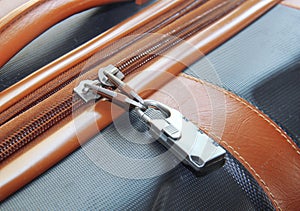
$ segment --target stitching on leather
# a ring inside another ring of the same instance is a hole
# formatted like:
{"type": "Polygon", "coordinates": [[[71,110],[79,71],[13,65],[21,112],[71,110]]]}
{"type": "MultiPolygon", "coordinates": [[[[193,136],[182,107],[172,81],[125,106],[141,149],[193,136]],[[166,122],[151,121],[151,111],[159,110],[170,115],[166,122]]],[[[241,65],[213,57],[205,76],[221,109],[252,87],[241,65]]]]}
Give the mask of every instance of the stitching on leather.
{"type": "Polygon", "coordinates": [[[209,83],[207,83],[189,75],[181,73],[180,75],[186,78],[193,80],[202,84],[205,84],[210,87],[222,92],[236,100],[243,104],[252,111],[256,113],[257,115],[267,122],[273,127],[274,127],[276,131],[280,133],[280,134],[296,152],[296,153],[300,155],[300,151],[297,148],[289,139],[285,133],[281,130],[272,122],[263,115],[259,113],[256,109],[252,108],[252,106],[246,103],[246,102],[227,91],[211,84],[209,83]]]}
{"type": "Polygon", "coordinates": [[[22,12],[19,16],[15,17],[7,24],[0,30],[0,34],[1,34],[9,28],[15,23],[20,20],[25,16],[37,8],[41,5],[50,0],[42,0],[40,1],[32,6],[33,7],[28,8],[28,10],[22,12]]]}
{"type": "MultiPolygon", "coordinates": [[[[261,114],[241,99],[238,98],[229,92],[211,84],[207,83],[204,82],[196,78],[186,74],[181,73],[180,76],[182,76],[188,79],[192,80],[201,84],[205,84],[212,88],[216,89],[231,97],[241,103],[245,105],[252,111],[253,111],[266,121],[270,125],[275,128],[277,132],[279,132],[282,137],[284,137],[287,142],[295,149],[296,153],[300,154],[298,150],[295,147],[288,139],[284,133],[273,124],[270,120],[266,119],[266,117],[261,114]]],[[[221,143],[223,143],[228,146],[228,147],[233,153],[237,155],[239,159],[247,165],[250,169],[263,185],[268,192],[271,197],[273,201],[275,206],[278,210],[282,210],[277,200],[276,200],[274,195],[266,183],[261,177],[249,163],[231,146],[228,143],[217,136],[215,134],[209,133],[211,135],[221,143]]],[[[204,132],[208,133],[209,132],[204,130],[204,132]]]]}
{"type": "Polygon", "coordinates": [[[261,177],[255,170],[241,155],[231,146],[225,141],[221,140],[220,143],[222,142],[223,143],[229,147],[227,148],[230,148],[233,152],[235,154],[239,157],[239,159],[243,161],[253,172],[255,175],[260,181],[262,183],[269,193],[274,202],[276,208],[280,210],[282,210],[282,209],[279,204],[277,200],[276,201],[275,197],[266,183],[261,177]]]}
{"type": "MultiPolygon", "coordinates": [[[[266,183],[256,171],[236,150],[225,141],[223,140],[221,140],[221,138],[214,134],[206,130],[201,128],[203,131],[211,136],[212,136],[213,139],[217,140],[221,143],[225,144],[229,149],[229,151],[230,151],[237,155],[241,162],[248,166],[250,169],[258,179],[263,185],[266,189],[271,197],[271,199],[274,203],[274,205],[278,210],[282,210],[278,202],[275,198],[274,194],[272,193],[270,189],[266,183]]],[[[196,124],[200,129],[200,127],[196,122],[196,124]]]]}

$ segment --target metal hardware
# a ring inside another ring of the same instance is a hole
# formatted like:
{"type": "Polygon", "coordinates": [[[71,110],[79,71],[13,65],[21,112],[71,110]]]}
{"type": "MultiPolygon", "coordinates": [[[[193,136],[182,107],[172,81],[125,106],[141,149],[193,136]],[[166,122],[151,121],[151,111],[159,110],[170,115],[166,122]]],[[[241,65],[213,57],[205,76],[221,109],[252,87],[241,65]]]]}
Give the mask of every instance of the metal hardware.
{"type": "Polygon", "coordinates": [[[74,88],[74,92],[82,99],[83,99],[86,103],[92,100],[95,100],[100,98],[101,96],[96,92],[89,87],[89,84],[91,87],[91,85],[95,86],[99,85],[100,82],[97,80],[82,80],[78,86],[74,88]]]}
{"type": "Polygon", "coordinates": [[[110,74],[121,80],[125,77],[123,73],[116,67],[112,65],[107,65],[109,66],[99,69],[98,73],[98,77],[102,85],[113,87],[111,86],[115,86],[112,82],[106,75],[107,74],[110,74]],[[106,74],[105,73],[106,71],[106,74]]]}
{"type": "MultiPolygon", "coordinates": [[[[104,74],[112,84],[116,87],[122,92],[126,94],[132,98],[130,99],[134,99],[138,101],[139,103],[144,104],[144,100],[137,94],[135,90],[125,83],[118,77],[114,75],[111,71],[105,70],[103,72],[104,74]]],[[[100,75],[100,70],[99,73],[100,75]]]]}
{"type": "Polygon", "coordinates": [[[159,102],[151,100],[145,100],[145,105],[157,109],[165,115],[165,119],[153,119],[146,115],[144,111],[138,108],[136,110],[138,114],[143,120],[149,124],[150,130],[156,139],[158,137],[158,141],[173,152],[179,159],[183,160],[183,163],[192,168],[197,173],[204,174],[214,170],[220,167],[224,164],[224,158],[226,151],[209,137],[205,134],[195,125],[183,116],[180,112],[165,105],[159,102]]]}
{"type": "Polygon", "coordinates": [[[121,106],[126,105],[137,107],[145,110],[144,101],[138,94],[135,90],[121,80],[124,76],[122,72],[119,69],[112,65],[100,69],[98,73],[99,79],[94,81],[88,80],[81,81],[79,85],[75,89],[74,87],[74,92],[78,94],[86,103],[92,100],[98,99],[102,96],[114,101],[117,104],[121,106]],[[121,91],[121,93],[104,88],[102,85],[114,86],[121,91]]]}
{"type": "Polygon", "coordinates": [[[115,91],[104,88],[100,85],[99,86],[100,82],[96,80],[94,81],[89,80],[85,80],[81,82],[80,82],[79,86],[77,86],[74,90],[85,102],[89,102],[91,100],[99,99],[101,96],[107,98],[113,102],[123,107],[124,106],[136,107],[138,108],[145,109],[144,105],[136,101],[131,99],[125,95],[115,91]]]}
{"type": "Polygon", "coordinates": [[[127,96],[116,91],[111,90],[98,86],[91,84],[86,84],[86,86],[87,86],[93,90],[97,91],[100,95],[107,98],[113,102],[121,106],[128,105],[126,106],[131,106],[143,109],[145,108],[143,105],[138,102],[135,101],[127,96]]]}
{"type": "Polygon", "coordinates": [[[162,103],[152,100],[143,100],[133,88],[132,88],[120,79],[124,77],[118,69],[112,65],[99,69],[99,81],[84,80],[73,90],[86,102],[97,99],[103,96],[122,107],[134,107],[140,117],[149,125],[150,131],[154,137],[162,144],[169,149],[185,164],[198,174],[204,174],[214,170],[220,167],[224,164],[224,158],[226,151],[209,137],[205,134],[195,125],[186,118],[177,110],[173,109],[162,103]],[[158,110],[166,117],[161,119],[153,119],[144,112],[150,107],[158,110]],[[101,85],[114,86],[118,89],[115,91],[102,87],[101,85]]]}

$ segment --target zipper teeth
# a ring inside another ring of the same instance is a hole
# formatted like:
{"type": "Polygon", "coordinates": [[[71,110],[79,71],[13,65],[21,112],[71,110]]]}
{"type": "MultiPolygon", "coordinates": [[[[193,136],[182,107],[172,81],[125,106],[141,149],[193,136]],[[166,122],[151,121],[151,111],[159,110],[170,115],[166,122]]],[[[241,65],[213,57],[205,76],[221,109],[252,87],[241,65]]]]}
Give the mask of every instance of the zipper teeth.
{"type": "MultiPolygon", "coordinates": [[[[55,93],[63,88],[77,78],[77,76],[72,77],[70,80],[69,80],[65,82],[66,83],[60,85],[44,95],[35,101],[31,103],[27,106],[26,105],[26,109],[23,109],[14,114],[12,118],[19,115],[24,112],[24,111],[29,109],[46,99],[48,98],[55,93]]],[[[1,126],[1,121],[0,124],[1,126]]]]}
{"type": "MultiPolygon", "coordinates": [[[[211,21],[205,21],[206,16],[199,16],[192,20],[191,23],[180,26],[176,29],[172,30],[172,32],[166,34],[160,37],[161,39],[157,41],[153,44],[153,43],[148,44],[144,49],[145,50],[138,49],[136,52],[132,53],[133,57],[128,57],[117,63],[115,66],[123,72],[131,73],[140,67],[144,65],[155,58],[162,55],[162,54],[170,49],[175,46],[183,40],[188,38],[194,34],[207,26],[219,18],[223,16],[225,12],[221,13],[217,16],[212,19],[208,19],[211,21]]],[[[225,1],[210,11],[211,12],[222,7],[229,3],[225,1]]],[[[231,10],[243,2],[244,1],[239,1],[231,10]]],[[[209,12],[207,15],[211,15],[209,12]]]]}
{"type": "MultiPolygon", "coordinates": [[[[0,147],[0,161],[2,161],[19,149],[31,141],[57,123],[72,113],[72,108],[77,109],[81,106],[85,104],[84,102],[73,95],[62,100],[60,104],[49,109],[34,119],[14,133],[1,142],[0,147]]],[[[159,53],[167,50],[179,43],[181,39],[173,40],[175,39],[164,39],[165,43],[163,44],[158,43],[150,48],[146,49],[147,53],[143,53],[142,56],[138,56],[128,59],[127,63],[125,62],[121,68],[123,72],[127,75],[141,66],[152,60],[157,57],[159,53]],[[137,60],[139,64],[136,65],[137,60]],[[149,57],[149,52],[151,54],[149,57]]],[[[188,38],[201,29],[217,19],[219,17],[229,12],[224,10],[223,12],[217,16],[212,20],[203,23],[200,21],[196,21],[190,26],[185,27],[176,33],[173,34],[184,39],[188,38]]],[[[94,73],[89,76],[91,77],[95,77],[98,75],[94,73]]],[[[235,8],[238,4],[231,7],[229,11],[235,8]]],[[[241,3],[245,0],[235,1],[241,3]]]]}
{"type": "Polygon", "coordinates": [[[77,100],[75,105],[71,103],[73,103],[72,98],[66,100],[62,103],[54,107],[47,112],[41,116],[39,116],[31,121],[28,126],[17,132],[6,140],[0,144],[0,161],[4,160],[7,157],[25,145],[33,139],[38,136],[51,127],[59,121],[60,121],[66,117],[71,114],[72,110],[70,107],[77,109],[84,103],[77,100]]]}
{"type": "MultiPolygon", "coordinates": [[[[91,56],[74,67],[59,75],[53,80],[44,86],[31,93],[22,99],[16,104],[12,106],[8,109],[0,113],[0,125],[4,124],[10,120],[36,105],[49,97],[64,87],[69,84],[77,78],[88,60],[96,56],[91,56]],[[57,87],[56,84],[61,84],[57,87]]],[[[122,49],[124,49],[132,44],[136,41],[143,38],[145,33],[151,33],[156,31],[160,28],[175,20],[179,16],[193,10],[198,6],[202,4],[208,0],[189,0],[177,6],[166,13],[161,17],[155,19],[151,22],[146,24],[142,27],[128,34],[128,36],[133,35],[137,36],[131,38],[135,38],[125,43],[119,43],[120,48],[116,47],[118,44],[117,40],[113,45],[114,49],[109,46],[105,47],[101,52],[105,52],[100,60],[85,69],[90,69],[102,62],[106,59],[112,56],[122,49]],[[164,20],[155,25],[154,23],[158,20],[164,20]]]]}

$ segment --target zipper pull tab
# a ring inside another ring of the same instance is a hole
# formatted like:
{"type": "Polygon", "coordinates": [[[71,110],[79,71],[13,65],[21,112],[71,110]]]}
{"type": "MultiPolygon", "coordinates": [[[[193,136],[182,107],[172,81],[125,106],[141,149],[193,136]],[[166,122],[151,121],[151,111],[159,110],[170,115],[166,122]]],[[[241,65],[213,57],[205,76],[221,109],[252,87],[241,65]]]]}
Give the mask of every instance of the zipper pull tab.
{"type": "MultiPolygon", "coordinates": [[[[132,99],[133,99],[142,104],[144,104],[144,101],[134,89],[124,82],[118,76],[119,73],[111,71],[116,69],[118,70],[117,68],[111,65],[113,69],[107,69],[103,70],[103,74],[105,75],[110,82],[112,84],[122,92],[124,93],[132,99]]],[[[100,72],[99,70],[99,75],[101,74],[102,76],[102,69],[100,72]]],[[[120,70],[119,72],[121,72],[120,70]]]]}
{"type": "Polygon", "coordinates": [[[116,86],[107,76],[107,75],[111,75],[114,76],[120,80],[123,80],[125,76],[118,68],[113,65],[108,65],[107,67],[101,68],[99,69],[98,74],[99,81],[100,81],[102,85],[108,86],[111,87],[116,86]]]}
{"type": "Polygon", "coordinates": [[[203,132],[195,125],[186,118],[177,110],[171,108],[159,102],[151,100],[145,100],[145,105],[161,112],[166,117],[162,119],[153,119],[146,114],[144,109],[136,108],[137,113],[144,121],[148,123],[152,135],[175,155],[197,175],[204,175],[219,168],[224,165],[226,151],[217,143],[203,132]]]}
{"type": "Polygon", "coordinates": [[[95,90],[91,89],[91,86],[100,86],[100,82],[97,80],[84,80],[80,82],[78,86],[74,88],[74,92],[83,100],[87,103],[92,100],[95,100],[100,98],[101,96],[95,90]]]}
{"type": "Polygon", "coordinates": [[[103,86],[99,86],[89,83],[87,83],[86,86],[100,94],[100,96],[102,96],[108,99],[114,103],[122,107],[126,106],[124,107],[126,108],[127,106],[143,109],[145,108],[144,105],[139,103],[125,95],[116,91],[111,90],[101,87],[103,86]]]}
{"type": "Polygon", "coordinates": [[[143,109],[145,109],[144,105],[136,101],[121,93],[111,90],[105,88],[101,86],[99,81],[95,80],[96,81],[89,80],[85,80],[81,82],[80,82],[79,86],[74,89],[75,92],[86,102],[88,102],[92,100],[99,99],[100,97],[104,97],[108,99],[114,103],[122,107],[133,107],[143,109]]]}

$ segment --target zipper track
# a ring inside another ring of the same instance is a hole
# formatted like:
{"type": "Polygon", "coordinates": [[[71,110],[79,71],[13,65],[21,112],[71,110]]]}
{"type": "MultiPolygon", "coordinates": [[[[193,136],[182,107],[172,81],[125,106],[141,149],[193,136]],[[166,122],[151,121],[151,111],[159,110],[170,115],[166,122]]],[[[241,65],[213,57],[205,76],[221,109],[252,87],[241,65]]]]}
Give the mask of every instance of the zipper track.
{"type": "Polygon", "coordinates": [[[93,56],[81,62],[77,65],[61,74],[54,79],[50,82],[39,88],[32,93],[28,95],[22,99],[17,103],[1,113],[0,114],[0,125],[4,124],[15,117],[21,114],[32,107],[46,99],[64,87],[69,84],[77,78],[81,72],[83,68],[90,69],[99,64],[119,51],[129,46],[133,43],[141,39],[145,36],[145,33],[153,33],[175,20],[180,16],[194,10],[198,6],[202,4],[208,0],[187,0],[182,3],[169,11],[162,16],[155,19],[151,22],[147,23],[142,27],[126,35],[127,36],[134,35],[133,39],[128,38],[127,43],[117,41],[101,50],[102,54],[102,58],[97,60],[95,64],[91,64],[89,67],[85,67],[87,61],[92,59],[93,56]]]}
{"type": "MultiPolygon", "coordinates": [[[[163,36],[157,41],[153,45],[152,43],[145,47],[141,54],[138,54],[138,52],[134,52],[132,57],[126,58],[124,62],[118,62],[115,66],[123,72],[129,73],[133,72],[140,67],[144,65],[148,62],[161,55],[168,50],[175,46],[183,40],[188,38],[195,33],[199,31],[223,15],[219,15],[219,16],[213,17],[215,19],[209,19],[209,21],[206,21],[207,17],[199,16],[194,19],[191,24],[186,24],[178,31],[167,33],[167,37],[163,36]]],[[[226,1],[225,1],[213,9],[218,9],[226,5],[226,1]]]]}
{"type": "MultiPolygon", "coordinates": [[[[205,14],[201,18],[197,17],[185,26],[180,26],[175,30],[170,30],[169,34],[177,37],[181,39],[175,39],[175,37],[169,38],[169,37],[160,39],[142,48],[142,52],[136,55],[132,54],[123,61],[117,62],[116,66],[120,68],[125,75],[127,75],[137,70],[141,67],[154,59],[164,52],[176,45],[181,41],[190,37],[208,25],[229,12],[245,1],[246,0],[228,0],[218,5],[210,11],[205,14]]],[[[26,144],[33,140],[44,132],[63,119],[71,114],[73,110],[78,108],[85,104],[82,100],[73,95],[70,95],[65,98],[55,106],[54,106],[43,112],[35,118],[12,134],[5,138],[0,144],[0,161],[2,161],[26,144]]],[[[88,78],[96,79],[97,75],[96,72],[90,72],[88,78]]],[[[134,53],[140,52],[140,49],[134,53]]]]}

